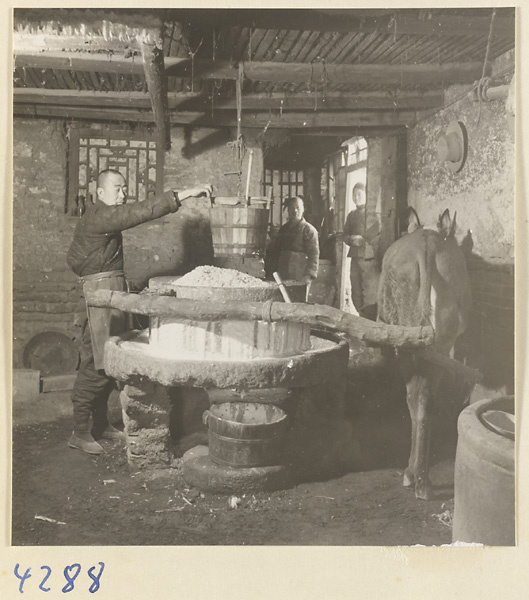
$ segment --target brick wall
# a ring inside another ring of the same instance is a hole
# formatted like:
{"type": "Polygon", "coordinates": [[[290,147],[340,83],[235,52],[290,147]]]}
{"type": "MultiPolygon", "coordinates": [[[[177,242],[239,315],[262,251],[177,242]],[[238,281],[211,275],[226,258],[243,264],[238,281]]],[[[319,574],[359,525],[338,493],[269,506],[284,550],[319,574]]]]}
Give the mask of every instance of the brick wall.
{"type": "MultiPolygon", "coordinates": [[[[15,118],[14,122],[13,179],[13,359],[15,367],[21,367],[22,348],[36,332],[56,330],[72,333],[73,318],[80,296],[80,287],[75,276],[66,266],[66,255],[78,218],[65,216],[68,144],[67,125],[59,120],[15,118]]],[[[213,255],[208,211],[209,201],[186,201],[181,211],[142,225],[124,233],[125,271],[134,288],[143,288],[151,276],[185,273],[198,265],[210,262],[213,255]]],[[[207,130],[190,131],[174,127],[172,131],[172,148],[165,158],[165,186],[179,188],[190,187],[200,183],[212,183],[218,196],[233,196],[238,194],[238,177],[226,174],[237,170],[233,149],[227,146],[230,134],[207,130]]],[[[262,152],[255,146],[249,195],[260,196],[262,177],[262,152]]],[[[105,129],[108,125],[93,124],[94,128],[105,129]]],[[[242,186],[246,185],[245,164],[242,186]]]]}
{"type": "Polygon", "coordinates": [[[65,127],[58,121],[46,121],[19,119],[14,126],[13,175],[13,351],[15,366],[21,366],[20,359],[23,346],[35,333],[45,330],[70,331],[72,316],[79,298],[77,281],[66,265],[65,258],[77,220],[64,216],[65,201],[67,141],[65,127]]]}
{"type": "Polygon", "coordinates": [[[473,313],[469,330],[470,346],[473,353],[471,362],[480,369],[484,377],[484,384],[487,388],[504,390],[508,393],[514,394],[514,265],[489,263],[477,257],[472,257],[469,263],[473,297],[473,313]]]}

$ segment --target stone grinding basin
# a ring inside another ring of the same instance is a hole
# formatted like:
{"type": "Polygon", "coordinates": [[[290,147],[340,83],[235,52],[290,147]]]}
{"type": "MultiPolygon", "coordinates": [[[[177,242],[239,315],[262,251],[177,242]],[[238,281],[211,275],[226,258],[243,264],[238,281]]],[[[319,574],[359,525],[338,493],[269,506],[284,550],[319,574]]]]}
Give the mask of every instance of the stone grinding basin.
{"type": "Polygon", "coordinates": [[[180,386],[214,388],[239,388],[242,382],[247,389],[278,387],[302,387],[332,382],[340,378],[347,366],[348,356],[348,343],[338,335],[311,332],[310,337],[310,348],[305,352],[291,356],[281,357],[255,357],[251,359],[235,359],[231,357],[219,357],[214,360],[187,357],[175,352],[172,356],[168,356],[149,343],[149,332],[133,330],[121,336],[110,338],[105,345],[105,369],[108,374],[118,380],[133,385],[145,378],[166,386],[180,386]]]}
{"type": "MultiPolygon", "coordinates": [[[[215,321],[187,320],[163,317],[150,317],[150,342],[158,354],[168,357],[179,356],[196,359],[227,360],[227,359],[242,360],[271,356],[290,356],[304,352],[310,348],[310,325],[300,323],[286,322],[269,323],[262,321],[219,320],[215,321]]],[[[254,302],[283,301],[278,285],[274,282],[262,282],[256,279],[257,285],[251,285],[252,278],[248,277],[249,286],[231,285],[220,286],[221,282],[214,279],[224,272],[229,275],[230,270],[210,268],[213,274],[211,286],[180,284],[186,278],[168,277],[154,277],[149,282],[149,289],[162,295],[174,295],[178,298],[193,300],[213,301],[221,304],[226,301],[254,302]]],[[[306,284],[292,281],[285,283],[292,301],[304,301],[306,292],[306,284]]]]}

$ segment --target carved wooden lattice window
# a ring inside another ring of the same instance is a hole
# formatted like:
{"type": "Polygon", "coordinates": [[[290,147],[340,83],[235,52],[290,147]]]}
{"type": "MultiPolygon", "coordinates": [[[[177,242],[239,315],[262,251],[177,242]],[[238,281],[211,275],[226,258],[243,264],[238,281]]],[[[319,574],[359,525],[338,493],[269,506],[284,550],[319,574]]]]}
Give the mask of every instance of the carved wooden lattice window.
{"type": "Polygon", "coordinates": [[[150,132],[108,131],[99,131],[90,129],[72,128],[70,135],[69,178],[67,213],[72,216],[82,216],[87,205],[96,200],[96,185],[98,173],[106,169],[114,169],[122,173],[128,185],[127,203],[141,201],[163,189],[163,165],[158,156],[155,134],[150,132]]]}

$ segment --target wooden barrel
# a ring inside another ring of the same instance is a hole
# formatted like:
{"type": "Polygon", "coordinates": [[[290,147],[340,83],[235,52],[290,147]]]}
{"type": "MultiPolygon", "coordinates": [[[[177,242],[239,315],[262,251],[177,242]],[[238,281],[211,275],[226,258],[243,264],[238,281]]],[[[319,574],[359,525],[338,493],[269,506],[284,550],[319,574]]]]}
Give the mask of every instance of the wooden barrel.
{"type": "Polygon", "coordinates": [[[280,408],[272,404],[249,403],[240,402],[234,403],[228,402],[213,405],[204,414],[204,422],[208,425],[209,457],[214,463],[238,468],[259,467],[281,464],[283,448],[288,421],[286,413],[280,408]]]}
{"type": "Polygon", "coordinates": [[[516,544],[515,475],[515,445],[513,437],[509,432],[503,433],[501,428],[493,428],[485,418],[490,411],[503,411],[507,414],[514,415],[515,402],[513,395],[499,398],[482,400],[472,404],[463,410],[458,419],[458,437],[455,466],[454,487],[454,516],[452,533],[453,541],[481,543],[485,545],[511,546],[516,544]]]}
{"type": "Polygon", "coordinates": [[[242,204],[231,204],[226,202],[230,199],[225,200],[217,198],[214,205],[210,210],[210,220],[214,253],[215,257],[237,255],[250,257],[264,254],[266,244],[269,215],[269,210],[264,202],[255,202],[249,206],[242,204]]]}
{"type": "MultiPolygon", "coordinates": [[[[169,356],[185,356],[190,359],[233,360],[249,360],[261,357],[281,357],[299,354],[310,349],[310,324],[289,322],[241,321],[231,320],[203,321],[152,316],[150,320],[150,345],[161,354],[169,356]]],[[[175,295],[179,298],[191,300],[208,300],[218,302],[220,306],[225,301],[258,302],[275,301],[282,302],[282,297],[276,282],[267,282],[261,286],[247,287],[215,287],[178,285],[178,277],[156,277],[149,280],[149,289],[163,295],[175,295]]],[[[306,283],[287,280],[285,285],[290,296],[294,302],[304,301],[306,293],[306,283]]]]}

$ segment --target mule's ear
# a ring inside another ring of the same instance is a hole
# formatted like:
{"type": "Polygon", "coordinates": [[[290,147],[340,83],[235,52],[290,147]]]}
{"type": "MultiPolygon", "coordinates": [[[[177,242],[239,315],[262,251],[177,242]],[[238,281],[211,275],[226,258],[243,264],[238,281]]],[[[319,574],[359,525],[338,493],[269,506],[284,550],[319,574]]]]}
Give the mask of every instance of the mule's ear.
{"type": "Polygon", "coordinates": [[[408,233],[412,233],[414,231],[422,227],[418,216],[415,210],[411,207],[409,207],[408,212],[408,227],[407,229],[408,233]]]}
{"type": "Polygon", "coordinates": [[[449,209],[445,209],[445,210],[439,218],[438,225],[438,229],[445,239],[454,236],[455,232],[456,222],[456,212],[452,220],[450,216],[449,209]]]}

